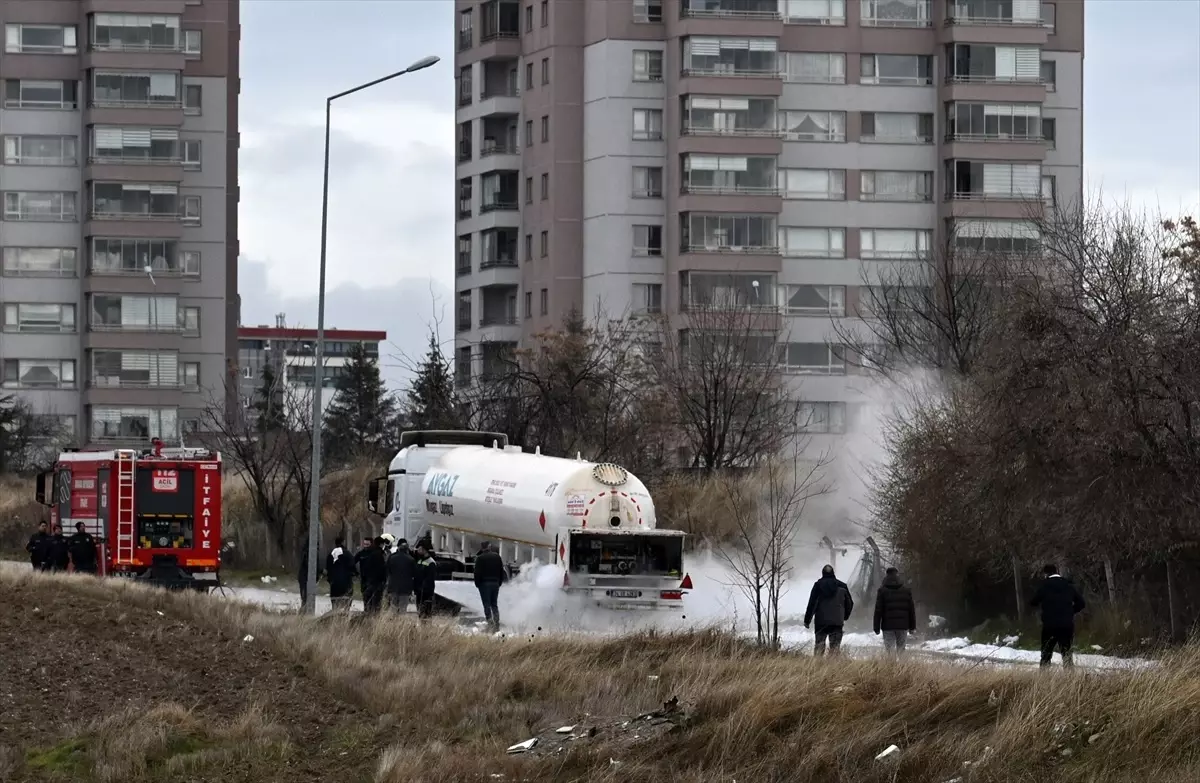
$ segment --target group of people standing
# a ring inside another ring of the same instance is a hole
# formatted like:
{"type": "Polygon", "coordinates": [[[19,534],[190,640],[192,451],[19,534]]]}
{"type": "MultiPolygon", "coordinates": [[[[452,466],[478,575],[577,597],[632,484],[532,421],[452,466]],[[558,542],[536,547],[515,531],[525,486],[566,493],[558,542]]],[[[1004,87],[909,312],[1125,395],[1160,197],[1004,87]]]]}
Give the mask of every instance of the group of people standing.
{"type": "MultiPolygon", "coordinates": [[[[389,552],[389,539],[382,537],[363,540],[361,548],[355,553],[346,548],[344,537],[336,537],[333,549],[326,556],[323,570],[318,567],[318,580],[323,574],[328,581],[333,610],[349,611],[354,597],[354,584],[357,577],[365,612],[372,615],[385,608],[404,614],[415,599],[418,615],[423,619],[433,616],[434,588],[438,570],[437,562],[431,555],[432,548],[430,540],[420,540],[412,551],[406,540],[401,538],[389,552]]],[[[308,560],[305,545],[298,575],[302,605],[306,599],[308,560]]]]}
{"type": "MultiPolygon", "coordinates": [[[[1055,649],[1059,650],[1065,667],[1073,666],[1072,646],[1075,628],[1075,616],[1087,606],[1078,590],[1059,574],[1057,566],[1048,563],[1043,569],[1044,580],[1030,602],[1032,607],[1040,609],[1041,628],[1041,667],[1049,667],[1055,649]]],[[[848,585],[837,579],[831,564],[822,568],[822,577],[814,583],[804,620],[806,630],[815,622],[815,655],[824,656],[827,643],[831,653],[836,654],[840,651],[845,622],[850,618],[854,605],[848,585]]],[[[876,635],[882,634],[885,650],[890,654],[899,655],[905,651],[908,636],[916,631],[916,610],[912,590],[900,580],[898,569],[889,566],[882,584],[877,590],[874,609],[873,630],[876,635]]]]}
{"type": "Polygon", "coordinates": [[[75,573],[94,574],[98,573],[98,551],[96,541],[87,531],[83,522],[76,523],[76,533],[69,537],[64,536],[62,526],[58,524],[53,525],[53,532],[48,532],[48,524],[40,521],[37,531],[31,535],[26,547],[32,568],[36,571],[57,572],[73,571],[75,573]]]}

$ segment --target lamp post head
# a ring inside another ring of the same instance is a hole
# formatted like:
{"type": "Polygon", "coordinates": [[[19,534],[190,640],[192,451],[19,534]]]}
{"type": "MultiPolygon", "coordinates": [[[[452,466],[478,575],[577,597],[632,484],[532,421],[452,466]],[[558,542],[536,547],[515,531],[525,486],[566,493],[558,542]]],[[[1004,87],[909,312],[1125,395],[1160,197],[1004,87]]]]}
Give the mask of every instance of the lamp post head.
{"type": "Polygon", "coordinates": [[[404,72],[409,73],[431,67],[440,61],[440,57],[436,56],[427,56],[415,62],[408,67],[404,72]]]}

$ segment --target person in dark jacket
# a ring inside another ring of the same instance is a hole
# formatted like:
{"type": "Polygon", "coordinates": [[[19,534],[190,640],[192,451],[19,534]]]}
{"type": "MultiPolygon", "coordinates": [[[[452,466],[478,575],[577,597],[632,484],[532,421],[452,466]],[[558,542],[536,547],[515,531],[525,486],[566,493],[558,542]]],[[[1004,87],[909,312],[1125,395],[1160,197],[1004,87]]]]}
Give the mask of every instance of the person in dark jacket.
{"type": "Polygon", "coordinates": [[[58,572],[66,572],[70,562],[70,556],[67,539],[64,535],[61,525],[55,524],[53,528],[53,533],[48,544],[42,567],[43,571],[58,572]]]}
{"type": "Polygon", "coordinates": [[[353,581],[355,573],[355,565],[353,556],[345,549],[343,537],[336,537],[335,546],[327,557],[325,570],[330,586],[330,592],[331,602],[334,610],[348,611],[351,605],[353,597],[353,581]]]}
{"type": "Polygon", "coordinates": [[[908,634],[916,631],[916,615],[914,599],[911,590],[900,581],[897,568],[889,567],[882,585],[877,592],[874,613],[874,631],[877,635],[882,633],[886,652],[899,654],[904,652],[908,634]]]}
{"type": "Polygon", "coordinates": [[[68,541],[68,549],[72,566],[75,573],[96,574],[98,564],[96,540],[86,531],[84,522],[77,522],[76,527],[76,532],[68,541]]]}
{"type": "Polygon", "coordinates": [[[851,614],[853,607],[853,602],[847,585],[837,579],[832,565],[825,565],[822,570],[822,576],[813,586],[804,620],[805,629],[815,620],[815,644],[814,655],[824,656],[827,640],[832,654],[837,654],[840,650],[844,624],[851,614]]]}
{"type": "Polygon", "coordinates": [[[400,613],[407,613],[410,600],[414,590],[414,582],[416,567],[416,562],[409,550],[406,539],[400,539],[395,550],[387,560],[387,581],[386,588],[388,604],[391,609],[400,613]]]}
{"type": "Polygon", "coordinates": [[[507,578],[506,570],[500,554],[491,548],[490,542],[484,542],[474,560],[474,581],[479,593],[487,622],[493,632],[498,631],[500,624],[498,602],[500,588],[507,578]]]}
{"type": "Polygon", "coordinates": [[[370,614],[379,612],[381,608],[387,579],[387,559],[383,548],[386,542],[382,537],[377,537],[360,553],[359,564],[359,569],[364,606],[364,612],[370,614]]]}
{"type": "Polygon", "coordinates": [[[1047,667],[1051,664],[1054,648],[1058,647],[1064,667],[1073,667],[1072,647],[1075,627],[1075,616],[1085,608],[1086,603],[1076,588],[1059,574],[1055,564],[1048,564],[1042,569],[1046,577],[1031,600],[1031,606],[1040,608],[1042,626],[1041,641],[1041,667],[1047,667]]]}
{"type": "Polygon", "coordinates": [[[26,550],[30,557],[30,562],[33,570],[38,571],[42,570],[43,563],[48,553],[51,539],[46,522],[39,522],[37,531],[30,538],[26,546],[26,550]]]}
{"type": "Polygon", "coordinates": [[[432,557],[424,541],[418,542],[414,583],[414,591],[417,603],[418,614],[421,619],[427,619],[432,616],[435,591],[435,584],[438,571],[437,561],[432,557]]]}

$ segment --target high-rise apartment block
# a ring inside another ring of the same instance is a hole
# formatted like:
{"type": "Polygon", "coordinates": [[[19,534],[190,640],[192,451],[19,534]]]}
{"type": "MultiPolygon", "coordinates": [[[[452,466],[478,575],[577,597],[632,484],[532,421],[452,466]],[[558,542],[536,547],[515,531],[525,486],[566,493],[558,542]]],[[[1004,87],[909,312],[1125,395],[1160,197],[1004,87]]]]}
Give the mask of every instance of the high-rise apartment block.
{"type": "Polygon", "coordinates": [[[1084,0],[456,0],[457,154],[456,362],[459,382],[468,382],[525,335],[555,325],[574,307],[586,315],[661,312],[672,318],[692,306],[719,304],[772,309],[779,315],[787,371],[801,377],[814,431],[829,433],[844,429],[846,402],[856,399],[842,353],[831,343],[831,318],[859,318],[863,288],[882,265],[923,257],[950,236],[1016,248],[1033,236],[1029,204],[1077,199],[1081,193],[1084,0]]]}
{"type": "Polygon", "coordinates": [[[80,445],[140,442],[157,435],[170,443],[201,418],[201,410],[220,399],[229,360],[237,358],[237,131],[239,0],[2,0],[0,14],[6,42],[0,56],[3,215],[0,223],[3,393],[23,399],[40,415],[57,417],[80,445]]]}

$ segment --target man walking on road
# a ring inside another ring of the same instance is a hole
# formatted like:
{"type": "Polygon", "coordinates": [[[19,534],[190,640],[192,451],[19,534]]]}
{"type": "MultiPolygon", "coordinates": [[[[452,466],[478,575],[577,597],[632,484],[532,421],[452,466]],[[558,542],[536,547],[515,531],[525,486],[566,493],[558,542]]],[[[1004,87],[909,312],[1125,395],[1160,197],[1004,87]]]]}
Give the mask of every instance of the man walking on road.
{"type": "Polygon", "coordinates": [[[889,653],[900,654],[904,653],[908,634],[916,631],[916,611],[911,589],[901,583],[896,567],[889,567],[882,585],[877,592],[874,614],[874,631],[877,635],[882,633],[885,650],[889,653]]]}
{"type": "Polygon", "coordinates": [[[507,578],[506,570],[500,554],[493,550],[489,542],[484,542],[474,560],[474,581],[479,593],[484,610],[486,621],[493,632],[498,631],[500,626],[498,599],[500,588],[507,578]]]}
{"type": "Polygon", "coordinates": [[[1053,564],[1048,564],[1042,569],[1046,577],[1031,600],[1031,606],[1040,608],[1042,626],[1041,643],[1041,667],[1050,667],[1055,646],[1059,649],[1065,669],[1073,666],[1072,646],[1075,628],[1075,616],[1085,608],[1086,603],[1076,588],[1058,573],[1058,567],[1053,564]]]}
{"type": "Polygon", "coordinates": [[[822,576],[813,586],[804,620],[806,630],[815,619],[815,656],[823,656],[828,642],[831,654],[839,654],[845,620],[849,620],[853,607],[853,603],[848,587],[836,577],[832,565],[825,565],[822,570],[822,576]]]}
{"type": "Polygon", "coordinates": [[[386,589],[389,608],[402,614],[407,614],[408,606],[414,590],[414,581],[416,569],[416,562],[410,553],[406,539],[399,539],[395,550],[389,557],[387,563],[387,582],[386,589]]]}
{"type": "Polygon", "coordinates": [[[49,552],[51,537],[47,531],[47,523],[43,521],[38,524],[37,532],[32,534],[26,546],[26,550],[30,557],[31,566],[34,571],[40,571],[49,552]]]}

